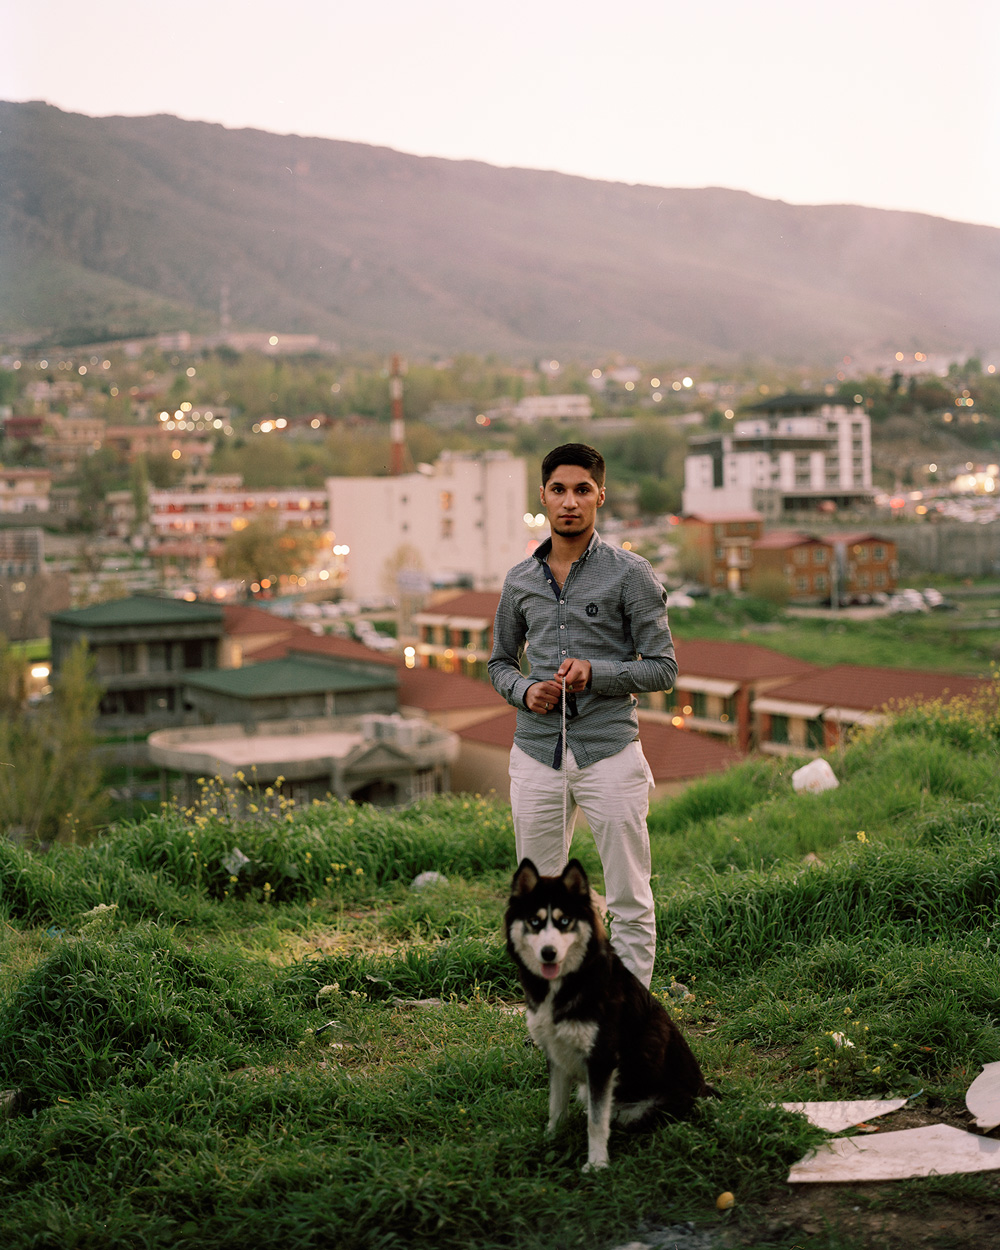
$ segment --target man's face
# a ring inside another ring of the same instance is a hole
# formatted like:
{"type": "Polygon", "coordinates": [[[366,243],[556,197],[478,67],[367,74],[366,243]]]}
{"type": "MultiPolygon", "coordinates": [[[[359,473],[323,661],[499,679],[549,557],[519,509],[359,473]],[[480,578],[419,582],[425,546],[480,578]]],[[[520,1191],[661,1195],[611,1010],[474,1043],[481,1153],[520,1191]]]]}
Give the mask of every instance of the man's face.
{"type": "Polygon", "coordinates": [[[540,498],[553,534],[561,536],[574,538],[589,534],[595,527],[597,510],[605,500],[605,489],[597,485],[587,469],[575,465],[561,465],[556,468],[540,491],[540,498]]]}

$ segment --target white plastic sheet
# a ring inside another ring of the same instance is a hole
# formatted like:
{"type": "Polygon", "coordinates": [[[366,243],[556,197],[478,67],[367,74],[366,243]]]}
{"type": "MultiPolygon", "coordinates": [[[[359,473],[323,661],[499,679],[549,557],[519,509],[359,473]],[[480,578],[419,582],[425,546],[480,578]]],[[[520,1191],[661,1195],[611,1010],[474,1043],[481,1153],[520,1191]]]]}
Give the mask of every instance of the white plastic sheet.
{"type": "Polygon", "coordinates": [[[1000,1170],[1000,1141],[975,1135],[950,1126],[940,1124],[862,1137],[839,1138],[824,1144],[790,1169],[789,1183],[865,1182],[909,1179],[914,1177],[1000,1170]]]}
{"type": "Polygon", "coordinates": [[[863,1100],[807,1102],[788,1102],[780,1104],[785,1110],[805,1115],[811,1123],[831,1133],[835,1133],[897,1110],[906,1105],[907,1099],[900,1098],[891,1100],[863,1100]]]}
{"type": "Polygon", "coordinates": [[[985,1064],[982,1072],[974,1081],[966,1093],[966,1104],[969,1111],[975,1118],[977,1126],[988,1131],[1000,1125],[1000,1062],[985,1064]]]}

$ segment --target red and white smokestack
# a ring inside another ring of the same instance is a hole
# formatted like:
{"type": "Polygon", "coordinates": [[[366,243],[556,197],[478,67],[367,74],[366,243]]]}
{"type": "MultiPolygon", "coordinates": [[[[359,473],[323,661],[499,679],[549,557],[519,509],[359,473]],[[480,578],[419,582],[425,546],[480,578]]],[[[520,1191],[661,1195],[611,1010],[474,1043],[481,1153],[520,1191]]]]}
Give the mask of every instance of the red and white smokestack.
{"type": "Polygon", "coordinates": [[[391,431],[391,475],[396,476],[403,475],[405,464],[405,452],[403,406],[403,385],[399,357],[395,354],[392,358],[390,381],[390,393],[392,404],[391,431]]]}

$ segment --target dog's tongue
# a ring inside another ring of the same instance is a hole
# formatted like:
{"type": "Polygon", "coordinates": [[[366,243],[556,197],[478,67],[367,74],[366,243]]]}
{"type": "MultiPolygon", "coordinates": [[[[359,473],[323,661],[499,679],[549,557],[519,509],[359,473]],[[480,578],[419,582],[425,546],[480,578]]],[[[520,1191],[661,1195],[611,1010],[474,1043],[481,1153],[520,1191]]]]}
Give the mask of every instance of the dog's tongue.
{"type": "Polygon", "coordinates": [[[547,979],[554,979],[558,976],[559,970],[559,965],[555,963],[542,963],[541,968],[543,977],[547,979]]]}

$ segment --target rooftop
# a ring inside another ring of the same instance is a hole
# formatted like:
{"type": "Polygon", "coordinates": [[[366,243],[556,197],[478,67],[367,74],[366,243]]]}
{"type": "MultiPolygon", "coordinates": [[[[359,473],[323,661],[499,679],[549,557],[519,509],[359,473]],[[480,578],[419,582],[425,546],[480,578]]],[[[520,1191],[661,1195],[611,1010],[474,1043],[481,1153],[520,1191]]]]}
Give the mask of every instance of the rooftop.
{"type": "Polygon", "coordinates": [[[815,670],[809,674],[768,690],[768,701],[783,700],[869,711],[881,710],[890,705],[912,700],[924,702],[940,699],[947,701],[956,697],[974,697],[989,684],[986,678],[972,678],[948,673],[840,664],[815,670]]]}
{"type": "Polygon", "coordinates": [[[815,665],[759,644],[697,639],[684,641],[674,638],[679,671],[678,684],[682,686],[684,675],[727,678],[748,682],[764,678],[785,677],[790,679],[813,673],[816,669],[815,665]]]}
{"type": "Polygon", "coordinates": [[[236,669],[203,671],[186,676],[187,685],[239,698],[355,691],[394,688],[399,683],[395,671],[382,672],[349,662],[339,662],[320,657],[291,654],[281,658],[255,663],[236,669]]]}
{"type": "Polygon", "coordinates": [[[126,598],[93,604],[79,609],[72,609],[52,614],[51,620],[84,628],[114,627],[146,625],[164,625],[202,622],[221,623],[223,619],[223,609],[217,605],[199,602],[191,602],[164,596],[138,594],[126,598]]]}

